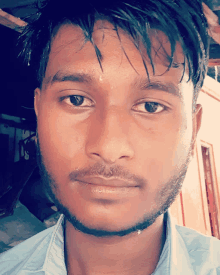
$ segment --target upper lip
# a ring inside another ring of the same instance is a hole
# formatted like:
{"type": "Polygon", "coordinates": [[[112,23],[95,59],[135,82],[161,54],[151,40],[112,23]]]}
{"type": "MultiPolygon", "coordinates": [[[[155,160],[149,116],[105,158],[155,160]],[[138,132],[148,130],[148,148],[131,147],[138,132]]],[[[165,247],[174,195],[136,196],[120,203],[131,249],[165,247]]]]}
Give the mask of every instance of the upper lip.
{"type": "Polygon", "coordinates": [[[99,177],[81,177],[83,178],[78,177],[77,180],[78,181],[83,182],[89,184],[97,185],[101,186],[116,187],[138,187],[136,183],[131,181],[114,178],[115,179],[106,179],[99,177]]]}

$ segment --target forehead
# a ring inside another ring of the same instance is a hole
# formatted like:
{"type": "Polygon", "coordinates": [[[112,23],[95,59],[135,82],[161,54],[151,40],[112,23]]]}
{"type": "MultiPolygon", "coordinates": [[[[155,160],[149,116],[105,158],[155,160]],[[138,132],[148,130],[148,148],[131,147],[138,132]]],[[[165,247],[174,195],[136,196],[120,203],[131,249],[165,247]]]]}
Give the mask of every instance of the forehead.
{"type": "MultiPolygon", "coordinates": [[[[131,38],[126,32],[119,28],[118,35],[112,24],[107,21],[98,20],[95,25],[92,36],[94,43],[100,51],[102,56],[101,61],[103,72],[101,69],[97,56],[94,45],[89,41],[86,42],[84,34],[81,28],[77,26],[68,24],[62,25],[52,41],[50,54],[46,72],[46,78],[50,77],[65,67],[65,69],[72,69],[85,72],[107,74],[109,69],[120,70],[121,73],[127,73],[128,70],[132,70],[141,75],[146,75],[146,69],[143,62],[144,58],[149,74],[153,76],[153,72],[150,60],[147,53],[147,51],[142,42],[138,51],[131,38]]],[[[167,57],[171,55],[171,47],[167,37],[162,31],[152,29],[149,34],[152,46],[151,51],[152,60],[155,67],[155,74],[160,75],[166,72],[169,64],[167,57]]],[[[173,58],[174,63],[180,68],[175,68],[176,79],[179,80],[182,78],[184,58],[183,50],[179,42],[177,42],[173,58]]],[[[173,75],[174,68],[171,68],[166,77],[173,75]]]]}

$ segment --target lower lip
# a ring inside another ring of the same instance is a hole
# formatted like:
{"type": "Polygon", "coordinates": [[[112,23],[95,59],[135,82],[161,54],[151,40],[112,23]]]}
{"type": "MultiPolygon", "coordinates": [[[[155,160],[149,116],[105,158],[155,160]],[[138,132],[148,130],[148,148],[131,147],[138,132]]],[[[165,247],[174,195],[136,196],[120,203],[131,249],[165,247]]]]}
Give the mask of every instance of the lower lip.
{"type": "Polygon", "coordinates": [[[138,193],[139,188],[137,187],[120,187],[108,186],[104,186],[92,184],[90,184],[82,182],[78,182],[79,184],[79,190],[82,195],[88,197],[92,198],[91,197],[103,199],[116,199],[132,197],[137,195],[138,193]]]}

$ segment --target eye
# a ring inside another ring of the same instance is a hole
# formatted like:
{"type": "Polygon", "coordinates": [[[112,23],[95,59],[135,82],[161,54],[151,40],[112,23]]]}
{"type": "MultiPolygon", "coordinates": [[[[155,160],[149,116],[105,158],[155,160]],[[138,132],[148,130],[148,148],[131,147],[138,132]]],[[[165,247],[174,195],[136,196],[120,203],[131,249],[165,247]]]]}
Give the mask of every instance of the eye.
{"type": "Polygon", "coordinates": [[[61,99],[61,100],[70,105],[76,107],[89,107],[93,106],[93,102],[89,99],[83,96],[79,95],[69,95],[71,96],[67,96],[61,99]]]}
{"type": "Polygon", "coordinates": [[[166,107],[159,103],[155,102],[145,102],[138,104],[134,106],[135,111],[138,111],[147,113],[151,113],[153,114],[162,112],[166,107]]]}

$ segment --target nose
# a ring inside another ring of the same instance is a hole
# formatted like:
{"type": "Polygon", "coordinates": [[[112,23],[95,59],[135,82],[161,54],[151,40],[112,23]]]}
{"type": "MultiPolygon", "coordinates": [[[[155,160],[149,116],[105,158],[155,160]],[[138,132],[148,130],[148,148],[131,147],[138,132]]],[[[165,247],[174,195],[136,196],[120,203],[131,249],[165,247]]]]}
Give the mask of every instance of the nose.
{"type": "Polygon", "coordinates": [[[128,116],[123,111],[113,107],[107,111],[96,114],[92,119],[90,126],[89,132],[87,136],[86,148],[86,152],[89,157],[94,159],[97,161],[101,160],[108,164],[112,164],[116,163],[119,159],[132,159],[134,155],[134,151],[132,146],[129,140],[129,126],[130,122],[128,116]]]}

